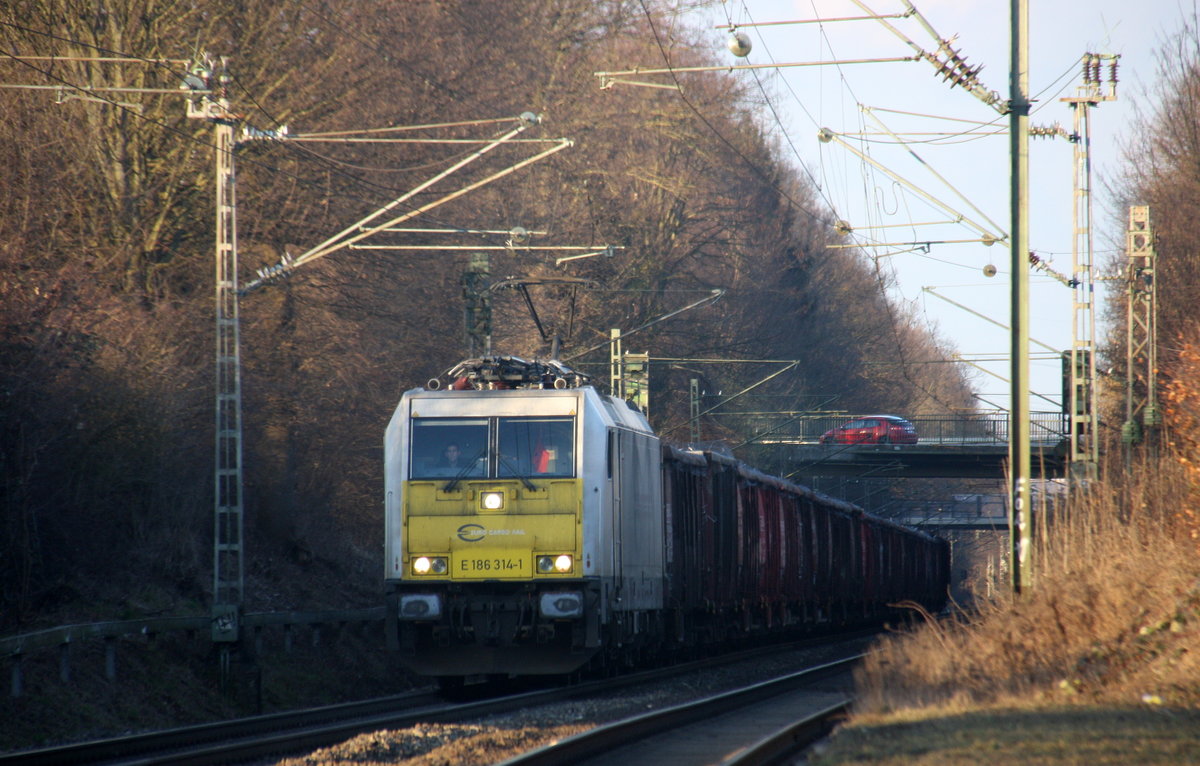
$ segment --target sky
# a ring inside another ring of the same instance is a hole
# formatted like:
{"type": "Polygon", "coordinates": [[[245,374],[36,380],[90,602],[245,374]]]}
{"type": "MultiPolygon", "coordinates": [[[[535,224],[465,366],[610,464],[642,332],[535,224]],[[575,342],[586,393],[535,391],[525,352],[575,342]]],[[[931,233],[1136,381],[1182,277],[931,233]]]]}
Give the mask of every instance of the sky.
{"type": "MultiPolygon", "coordinates": [[[[962,88],[947,85],[928,61],[767,68],[758,75],[771,106],[760,113],[788,158],[818,187],[820,198],[851,226],[864,256],[878,265],[894,299],[925,321],[956,353],[975,363],[975,387],[982,408],[1009,406],[1009,332],[995,324],[1010,325],[1010,257],[1007,245],[948,241],[981,239],[980,229],[1006,235],[1010,226],[1008,118],[962,88]],[[817,140],[822,127],[838,136],[828,143],[817,140]],[[948,242],[913,249],[912,242],[948,242]],[[978,223],[977,229],[956,220],[961,217],[978,223]]],[[[1084,53],[1119,54],[1117,96],[1091,109],[1093,260],[1098,273],[1123,243],[1127,209],[1117,209],[1105,182],[1118,176],[1122,167],[1121,146],[1136,136],[1130,128],[1138,103],[1143,113],[1155,80],[1157,51],[1193,10],[1188,0],[1031,1],[1029,34],[1031,127],[1061,125],[1069,134],[1073,127],[1073,109],[1059,99],[1079,95],[1084,53]]],[[[774,22],[866,16],[852,0],[731,0],[709,10],[700,23],[711,28],[732,19],[750,38],[754,48],[744,60],[722,52],[730,63],[762,64],[906,57],[914,50],[877,20],[763,25],[774,22]]],[[[1030,138],[1030,248],[1063,278],[1072,278],[1073,145],[1062,138],[1030,138]]],[[[915,7],[941,38],[948,38],[970,66],[982,65],[979,84],[1007,101],[1010,40],[1009,2],[1002,0],[914,0],[915,7]]],[[[1075,291],[1051,275],[1034,270],[1030,280],[1031,410],[1055,411],[1061,394],[1061,362],[1046,347],[1066,351],[1071,345],[1075,291]]],[[[937,45],[914,17],[887,21],[926,51],[937,45]]],[[[904,0],[864,0],[874,14],[904,13],[904,0]]],[[[1096,339],[1104,339],[1102,302],[1113,285],[1097,284],[1096,339]]],[[[713,29],[714,46],[723,44],[727,31],[713,29]]],[[[1109,68],[1103,66],[1103,93],[1108,91],[1109,68]]],[[[758,90],[753,73],[739,73],[758,90]]]]}

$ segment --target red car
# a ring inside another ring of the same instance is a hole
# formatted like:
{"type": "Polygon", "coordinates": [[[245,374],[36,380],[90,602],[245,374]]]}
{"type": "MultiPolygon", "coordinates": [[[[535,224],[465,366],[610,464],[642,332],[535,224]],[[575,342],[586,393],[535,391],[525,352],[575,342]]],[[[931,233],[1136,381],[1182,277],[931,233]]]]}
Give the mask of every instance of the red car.
{"type": "Polygon", "coordinates": [[[857,418],[824,433],[818,441],[822,444],[916,444],[918,439],[915,427],[909,421],[897,416],[887,415],[871,415],[857,418]]]}

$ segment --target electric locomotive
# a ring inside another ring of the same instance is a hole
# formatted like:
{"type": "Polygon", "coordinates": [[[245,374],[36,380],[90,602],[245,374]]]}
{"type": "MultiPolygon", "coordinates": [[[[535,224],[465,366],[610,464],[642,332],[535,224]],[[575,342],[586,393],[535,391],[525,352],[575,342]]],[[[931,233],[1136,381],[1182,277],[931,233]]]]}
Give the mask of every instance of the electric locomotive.
{"type": "Polygon", "coordinates": [[[385,435],[385,545],[388,641],[412,670],[453,685],[471,676],[567,674],[588,664],[627,663],[658,653],[730,644],[746,638],[836,629],[897,617],[899,603],[911,599],[933,612],[942,607],[949,576],[949,551],[944,540],[868,515],[855,506],[759,472],[728,455],[661,444],[644,415],[624,400],[599,393],[582,375],[556,362],[532,362],[506,356],[467,360],[452,370],[448,389],[436,381],[403,394],[385,435]]]}
{"type": "Polygon", "coordinates": [[[607,642],[624,640],[662,607],[661,448],[644,415],[623,401],[581,385],[587,378],[556,362],[529,362],[513,357],[491,357],[462,363],[449,375],[455,382],[445,390],[436,383],[404,393],[385,433],[385,549],[389,642],[415,672],[437,676],[564,674],[586,663],[607,642]],[[456,446],[460,464],[449,466],[445,448],[456,446]]]}

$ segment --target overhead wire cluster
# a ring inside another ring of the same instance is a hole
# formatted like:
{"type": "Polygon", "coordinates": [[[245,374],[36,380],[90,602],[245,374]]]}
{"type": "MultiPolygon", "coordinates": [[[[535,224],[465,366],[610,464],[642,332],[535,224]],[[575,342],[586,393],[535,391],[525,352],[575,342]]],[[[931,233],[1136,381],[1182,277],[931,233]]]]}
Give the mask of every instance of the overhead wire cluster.
{"type": "MultiPolygon", "coordinates": [[[[105,94],[112,92],[149,92],[163,95],[183,92],[204,97],[212,92],[198,85],[197,71],[204,75],[204,67],[195,59],[153,59],[6,21],[0,23],[24,33],[96,51],[103,57],[75,57],[76,59],[112,63],[144,63],[165,69],[170,77],[179,82],[179,87],[170,89],[94,88],[71,82],[50,69],[37,65],[38,61],[60,60],[64,57],[36,57],[22,56],[10,51],[0,50],[0,56],[22,65],[29,71],[55,84],[51,86],[25,83],[0,83],[0,88],[42,89],[51,87],[109,105],[205,148],[218,150],[213,142],[162,120],[145,114],[140,105],[125,103],[105,94]]],[[[381,184],[348,171],[346,168],[368,172],[393,171],[419,171],[451,163],[474,151],[469,148],[438,160],[407,168],[368,168],[349,164],[300,145],[307,140],[302,136],[288,133],[286,126],[254,96],[250,89],[229,70],[224,72],[248,102],[277,127],[265,130],[255,128],[245,122],[241,140],[288,139],[277,141],[286,151],[319,162],[330,172],[346,180],[350,186],[334,193],[347,199],[369,204],[378,204],[380,198],[357,195],[351,190],[355,187],[375,194],[402,191],[406,188],[381,184]]],[[[238,160],[293,181],[328,195],[331,190],[324,184],[253,156],[245,156],[238,160]]],[[[304,7],[335,31],[363,45],[377,55],[386,55],[382,48],[302,3],[304,7]]],[[[450,95],[457,92],[428,75],[419,74],[425,81],[450,95]]],[[[433,214],[425,213],[426,220],[449,227],[462,228],[433,214]]],[[[490,120],[461,122],[454,125],[511,122],[512,118],[498,118],[490,120]]],[[[391,130],[400,130],[440,126],[405,126],[391,130]]],[[[484,143],[486,139],[464,139],[464,143],[484,143]]],[[[405,65],[389,56],[388,60],[401,65],[405,65]]]]}
{"type": "MultiPolygon", "coordinates": [[[[1008,132],[996,125],[1008,108],[996,93],[983,86],[980,78],[981,66],[970,65],[952,39],[940,35],[908,0],[904,0],[906,12],[885,16],[876,14],[862,2],[853,2],[870,15],[852,20],[871,19],[880,23],[932,65],[944,81],[967,90],[999,113],[990,120],[969,120],[865,106],[858,100],[861,115],[868,115],[879,127],[878,132],[834,133],[826,129],[820,131],[824,141],[839,140],[839,145],[857,155],[863,165],[865,210],[871,220],[867,225],[858,226],[838,221],[839,233],[853,237],[854,247],[870,249],[886,248],[872,258],[878,268],[882,256],[914,252],[921,258],[967,268],[971,267],[931,256],[931,245],[975,241],[988,245],[1008,242],[1003,229],[972,205],[970,201],[934,170],[932,164],[915,154],[910,145],[915,143],[948,144],[971,141],[1008,132]],[[977,239],[969,240],[922,237],[916,234],[916,227],[937,224],[968,223],[968,218],[923,192],[871,157],[870,143],[887,143],[905,147],[921,168],[929,171],[964,203],[978,212],[989,225],[978,229],[977,239]],[[888,242],[872,235],[873,231],[902,226],[882,222],[899,211],[884,209],[883,189],[868,179],[872,172],[868,165],[892,177],[891,187],[906,186],[905,193],[898,198],[906,204],[908,194],[920,195],[929,203],[950,214],[952,220],[917,223],[908,215],[913,234],[911,242],[888,242]],[[970,123],[966,130],[923,134],[915,141],[912,133],[902,133],[883,124],[875,111],[889,111],[910,116],[970,123]],[[888,20],[914,18],[936,42],[934,50],[925,50],[888,20]],[[859,139],[860,149],[852,149],[842,137],[859,139]]],[[[1034,255],[1033,265],[1041,272],[1068,286],[1073,282],[1059,274],[1044,260],[1034,255]]],[[[1074,70],[1073,63],[1040,93],[1038,97],[1058,86],[1058,93],[1070,85],[1068,79],[1074,70]]],[[[1085,81],[1099,82],[1101,78],[1099,60],[1085,62],[1085,81]]],[[[810,110],[796,97],[804,114],[816,124],[810,110]]],[[[846,88],[849,80],[839,66],[839,77],[846,88]]],[[[1062,135],[1061,128],[1048,128],[1045,133],[1062,135]]],[[[831,47],[826,30],[822,24],[822,39],[831,47]]],[[[749,11],[743,0],[741,13],[749,18],[749,11]]],[[[736,24],[726,10],[730,27],[736,24]]],[[[1043,108],[1049,104],[1043,100],[1037,108],[1043,108]]],[[[826,21],[845,21],[850,19],[829,19],[826,21]]],[[[763,26],[752,21],[747,26],[763,26]]],[[[828,171],[822,163],[822,175],[828,171]]],[[[820,16],[814,4],[814,15],[820,16]]]]}
{"type": "MultiPolygon", "coordinates": [[[[800,166],[808,176],[814,188],[826,203],[831,211],[837,208],[826,194],[823,185],[817,182],[801,158],[778,112],[775,108],[773,102],[755,68],[751,67],[745,67],[750,70],[770,110],[772,117],[780,127],[789,147],[800,162],[800,166]]],[[[677,86],[679,82],[671,64],[671,60],[659,35],[652,15],[643,0],[642,8],[668,70],[677,86]]],[[[695,106],[687,97],[679,86],[679,93],[685,103],[718,138],[728,145],[730,142],[722,134],[695,106]]],[[[884,303],[898,344],[901,348],[901,356],[903,361],[904,354],[897,325],[898,321],[890,302],[885,300],[884,303]]],[[[766,177],[766,172],[756,167],[754,163],[739,152],[739,156],[760,176],[766,177]]],[[[876,261],[876,274],[880,284],[880,289],[886,294],[886,283],[879,271],[878,259],[876,261]]],[[[829,223],[814,215],[802,206],[800,209],[814,219],[823,224],[829,223]]],[[[731,17],[727,8],[726,13],[730,28],[736,30],[738,26],[731,17]]],[[[936,394],[930,391],[923,386],[918,386],[934,399],[938,398],[936,394]]],[[[747,43],[739,39],[738,48],[748,50],[747,43]]],[[[749,12],[743,3],[744,14],[749,18],[749,12]]],[[[779,190],[781,194],[790,201],[794,203],[789,196],[779,190]]],[[[911,380],[905,366],[903,375],[911,380]]],[[[792,96],[796,95],[793,89],[792,96]]],[[[845,230],[839,233],[846,234],[845,230]]],[[[701,66],[695,69],[703,69],[701,66]]]]}

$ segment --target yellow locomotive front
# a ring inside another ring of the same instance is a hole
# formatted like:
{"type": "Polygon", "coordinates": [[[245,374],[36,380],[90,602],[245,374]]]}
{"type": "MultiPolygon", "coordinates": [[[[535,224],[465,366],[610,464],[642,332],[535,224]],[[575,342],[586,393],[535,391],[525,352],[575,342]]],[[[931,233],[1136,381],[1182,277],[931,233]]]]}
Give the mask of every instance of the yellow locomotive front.
{"type": "Polygon", "coordinates": [[[573,397],[535,401],[520,396],[518,409],[543,411],[538,415],[445,415],[447,409],[462,412],[466,395],[477,399],[467,409],[493,409],[497,403],[495,395],[449,394],[450,399],[421,399],[411,412],[408,477],[403,486],[403,545],[393,556],[393,570],[402,580],[438,578],[452,582],[484,580],[526,580],[534,576],[568,576],[577,573],[580,490],[574,469],[575,422],[573,397]]]}
{"type": "Polygon", "coordinates": [[[587,604],[598,599],[584,580],[581,471],[580,391],[534,388],[478,390],[464,385],[465,390],[416,390],[405,393],[388,429],[385,442],[386,544],[389,640],[410,667],[422,674],[459,678],[472,675],[564,672],[587,660],[587,644],[596,644],[594,624],[588,641],[587,604]]]}

